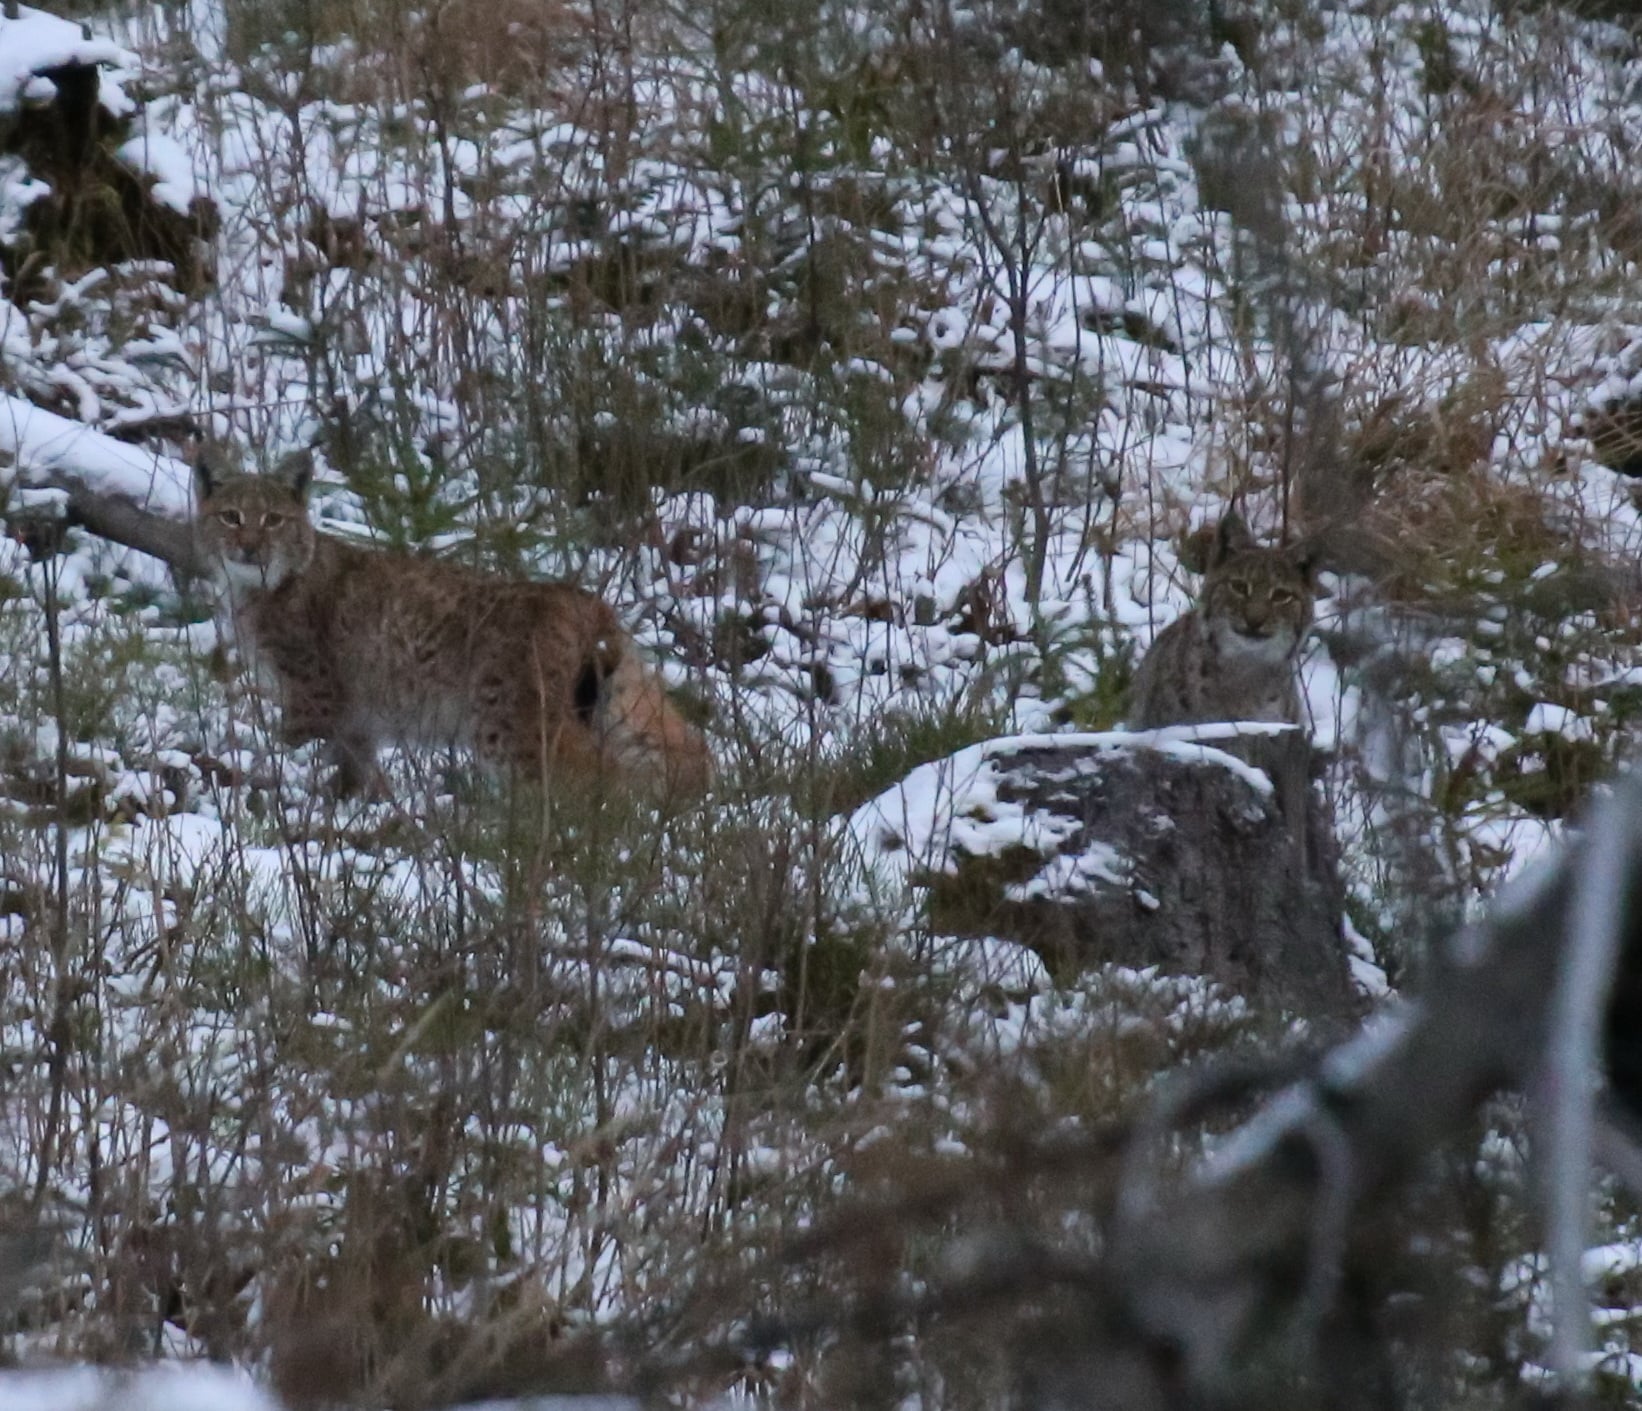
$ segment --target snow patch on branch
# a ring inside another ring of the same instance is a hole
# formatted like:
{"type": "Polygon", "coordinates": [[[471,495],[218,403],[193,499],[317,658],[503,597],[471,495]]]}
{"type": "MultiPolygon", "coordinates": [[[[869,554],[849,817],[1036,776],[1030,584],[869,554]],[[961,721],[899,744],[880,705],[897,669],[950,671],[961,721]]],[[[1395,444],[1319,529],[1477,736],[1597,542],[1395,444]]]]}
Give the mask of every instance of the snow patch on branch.
{"type": "Polygon", "coordinates": [[[16,397],[0,394],[0,454],[15,458],[19,481],[23,485],[74,486],[99,495],[119,497],[154,513],[180,519],[188,515],[190,474],[182,463],[115,439],[16,397]]]}
{"type": "Polygon", "coordinates": [[[119,85],[122,79],[130,76],[142,66],[136,53],[107,39],[89,36],[80,25],[32,8],[20,7],[17,19],[9,19],[0,12],[0,114],[15,112],[26,105],[51,99],[56,89],[42,73],[47,70],[73,66],[109,65],[114,72],[103,74],[98,100],[113,116],[123,116],[136,106],[119,85]]]}

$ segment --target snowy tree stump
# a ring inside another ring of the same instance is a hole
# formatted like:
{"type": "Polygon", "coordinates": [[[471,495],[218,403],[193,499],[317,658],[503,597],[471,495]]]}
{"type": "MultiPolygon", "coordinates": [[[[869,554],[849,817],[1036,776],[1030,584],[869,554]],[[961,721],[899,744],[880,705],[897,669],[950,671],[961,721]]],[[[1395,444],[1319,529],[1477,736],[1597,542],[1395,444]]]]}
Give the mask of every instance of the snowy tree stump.
{"type": "Polygon", "coordinates": [[[1348,961],[1336,846],[1325,807],[1309,787],[1310,743],[1286,727],[1214,725],[1092,735],[1017,737],[986,742],[916,774],[856,817],[864,842],[927,893],[931,926],[937,934],[999,937],[1031,946],[1059,977],[1096,963],[1159,968],[1167,973],[1203,975],[1264,1011],[1322,1020],[1355,1018],[1364,1007],[1348,961]]]}

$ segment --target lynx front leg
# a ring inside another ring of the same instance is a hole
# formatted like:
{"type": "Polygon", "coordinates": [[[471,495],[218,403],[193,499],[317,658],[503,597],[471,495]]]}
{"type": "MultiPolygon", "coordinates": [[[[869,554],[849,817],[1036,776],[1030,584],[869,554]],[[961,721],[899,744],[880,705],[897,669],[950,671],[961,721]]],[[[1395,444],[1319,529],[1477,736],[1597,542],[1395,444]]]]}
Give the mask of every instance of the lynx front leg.
{"type": "Polygon", "coordinates": [[[280,735],[284,742],[293,747],[316,740],[333,740],[342,732],[342,701],[334,683],[306,662],[298,664],[276,658],[281,691],[280,735]]]}
{"type": "Polygon", "coordinates": [[[333,797],[344,798],[361,795],[373,800],[380,800],[389,797],[387,782],[378,763],[376,742],[368,736],[355,732],[345,732],[332,735],[327,752],[335,768],[329,786],[333,797]]]}
{"type": "Polygon", "coordinates": [[[334,680],[323,672],[301,669],[309,663],[282,662],[284,697],[280,734],[286,744],[296,746],[318,740],[327,741],[327,755],[334,768],[328,791],[338,799],[366,792],[375,798],[386,792],[376,759],[377,740],[353,721],[334,680]]]}

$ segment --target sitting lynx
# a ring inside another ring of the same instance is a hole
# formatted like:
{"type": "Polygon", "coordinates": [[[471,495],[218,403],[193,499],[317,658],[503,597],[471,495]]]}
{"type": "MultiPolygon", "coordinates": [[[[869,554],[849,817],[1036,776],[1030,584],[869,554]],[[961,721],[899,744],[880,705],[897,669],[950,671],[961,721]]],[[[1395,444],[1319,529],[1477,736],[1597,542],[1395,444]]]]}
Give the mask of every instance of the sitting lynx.
{"type": "Polygon", "coordinates": [[[1205,577],[1196,606],[1161,631],[1140,663],[1131,690],[1129,723],[1132,728],[1147,729],[1169,725],[1244,720],[1302,723],[1296,681],[1296,653],[1312,620],[1311,560],[1301,549],[1256,547],[1242,519],[1232,510],[1220,523],[1203,565],[1205,577]]]}
{"type": "Polygon", "coordinates": [[[543,779],[571,775],[587,780],[612,772],[660,784],[669,793],[698,793],[710,781],[711,759],[702,735],[679,715],[606,602],[574,586],[488,576],[447,562],[358,546],[315,532],[306,512],[307,471],[288,477],[213,473],[204,454],[196,463],[195,544],[202,560],[213,566],[223,619],[246,662],[281,699],[283,735],[292,743],[325,738],[339,767],[334,786],[345,794],[377,779],[376,753],[380,744],[468,747],[491,764],[543,779]]]}

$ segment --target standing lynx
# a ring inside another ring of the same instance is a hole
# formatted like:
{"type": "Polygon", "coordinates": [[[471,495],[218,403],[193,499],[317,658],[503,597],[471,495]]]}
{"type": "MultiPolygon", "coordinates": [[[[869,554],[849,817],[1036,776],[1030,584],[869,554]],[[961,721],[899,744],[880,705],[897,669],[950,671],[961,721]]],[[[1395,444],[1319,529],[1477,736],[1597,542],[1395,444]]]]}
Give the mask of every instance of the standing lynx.
{"type": "Polygon", "coordinates": [[[1223,519],[1208,550],[1201,593],[1194,608],[1161,631],[1140,663],[1132,688],[1129,723],[1133,729],[1148,729],[1167,725],[1242,720],[1302,723],[1296,681],[1296,654],[1313,616],[1309,558],[1299,550],[1256,546],[1235,510],[1223,519]]]}
{"type": "Polygon", "coordinates": [[[196,467],[195,541],[202,561],[212,566],[224,619],[245,662],[281,699],[283,735],[292,743],[325,738],[339,767],[334,787],[348,793],[376,779],[379,745],[462,746],[491,764],[539,779],[620,775],[661,785],[669,793],[697,793],[708,783],[712,763],[703,736],[680,716],[605,601],[576,587],[485,575],[447,562],[358,546],[315,532],[306,512],[307,472],[288,477],[214,474],[202,456],[196,467]]]}

